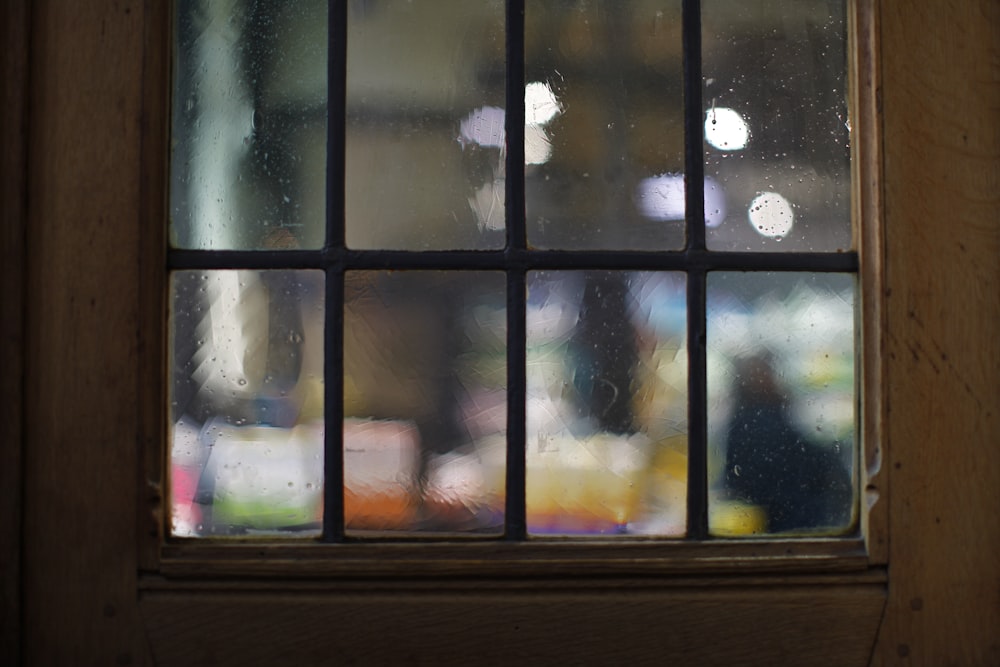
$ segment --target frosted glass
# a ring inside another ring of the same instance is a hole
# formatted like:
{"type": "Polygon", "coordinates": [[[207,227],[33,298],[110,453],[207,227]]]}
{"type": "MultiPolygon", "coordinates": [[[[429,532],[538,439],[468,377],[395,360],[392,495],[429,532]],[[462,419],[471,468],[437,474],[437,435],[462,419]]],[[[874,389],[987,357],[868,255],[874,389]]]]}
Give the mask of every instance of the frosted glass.
{"type": "Polygon", "coordinates": [[[710,488],[710,530],[715,535],[737,536],[761,533],[840,534],[851,528],[853,518],[857,428],[855,368],[855,276],[841,274],[761,273],[720,272],[708,275],[708,423],[710,488]]]}
{"type": "Polygon", "coordinates": [[[389,530],[395,531],[502,532],[506,450],[506,303],[504,274],[495,272],[355,271],[346,273],[346,303],[344,325],[344,413],[345,520],[348,531],[389,530]]]}
{"type": "Polygon", "coordinates": [[[183,0],[176,3],[176,15],[170,197],[170,239],[173,247],[197,249],[252,249],[321,248],[325,239],[326,186],[327,46],[327,5],[321,0],[287,3],[265,2],[222,3],[205,0],[183,0]]]}
{"type": "Polygon", "coordinates": [[[791,3],[774,0],[750,3],[739,0],[704,0],[703,5],[703,93],[705,128],[705,173],[712,181],[724,214],[707,228],[706,239],[709,249],[741,251],[837,251],[851,248],[850,189],[850,127],[847,102],[847,40],[846,3],[841,0],[804,0],[791,3]]]}
{"type": "Polygon", "coordinates": [[[178,271],[171,275],[170,360],[173,376],[170,395],[170,468],[173,535],[181,536],[236,535],[260,532],[306,535],[318,535],[322,510],[323,456],[323,350],[324,282],[322,272],[282,270],[266,271],[218,270],[210,271],[178,271]]]}
{"type": "Polygon", "coordinates": [[[505,242],[504,194],[505,172],[504,154],[505,58],[504,3],[499,0],[391,0],[383,2],[353,2],[348,5],[346,192],[346,238],[349,248],[422,250],[500,248],[505,242]]]}
{"type": "Polygon", "coordinates": [[[686,527],[687,459],[687,376],[685,280],[682,274],[661,272],[530,272],[527,320],[527,520],[530,534],[651,534],[665,536],[683,535],[686,527]]]}
{"type": "Polygon", "coordinates": [[[530,0],[526,4],[525,74],[528,85],[545,86],[552,92],[547,114],[537,116],[531,95],[527,101],[525,140],[526,166],[525,180],[528,241],[532,247],[563,249],[669,249],[684,246],[683,172],[684,168],[681,30],[681,3],[677,0],[644,0],[580,2],[546,2],[530,0]],[[673,195],[674,184],[681,188],[679,200],[673,195]]]}

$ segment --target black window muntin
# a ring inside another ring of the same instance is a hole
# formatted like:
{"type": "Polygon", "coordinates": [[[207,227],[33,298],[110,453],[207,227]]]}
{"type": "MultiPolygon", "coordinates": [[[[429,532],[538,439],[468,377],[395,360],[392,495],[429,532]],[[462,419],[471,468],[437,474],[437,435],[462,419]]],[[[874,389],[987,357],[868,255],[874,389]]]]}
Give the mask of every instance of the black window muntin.
{"type": "MultiPolygon", "coordinates": [[[[210,250],[168,249],[168,270],[251,269],[320,269],[326,275],[326,300],[324,337],[325,417],[330,424],[343,421],[343,314],[345,271],[375,269],[391,270],[504,271],[507,290],[507,447],[506,500],[503,540],[527,540],[525,477],[525,404],[526,382],[525,354],[526,272],[536,269],[681,271],[686,274],[688,331],[688,452],[687,541],[708,540],[708,493],[706,343],[706,284],[709,271],[833,272],[857,273],[859,265],[857,252],[751,252],[709,251],[706,246],[704,218],[704,151],[702,92],[701,0],[682,0],[686,247],[672,251],[540,250],[527,246],[524,175],[524,28],[525,0],[506,0],[506,203],[506,244],[502,250],[416,251],[347,249],[345,242],[345,175],[347,60],[347,2],[332,2],[329,13],[327,187],[326,245],[318,250],[210,250]]],[[[344,488],[343,430],[326,428],[324,446],[324,506],[321,541],[348,542],[353,539],[345,533],[343,494],[330,491],[344,488]]]]}

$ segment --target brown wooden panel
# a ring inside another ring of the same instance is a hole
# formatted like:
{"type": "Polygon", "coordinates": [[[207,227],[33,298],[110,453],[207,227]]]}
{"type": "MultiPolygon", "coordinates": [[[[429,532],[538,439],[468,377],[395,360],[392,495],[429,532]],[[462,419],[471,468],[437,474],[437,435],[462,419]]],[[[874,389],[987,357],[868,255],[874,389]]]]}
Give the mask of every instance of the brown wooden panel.
{"type": "Polygon", "coordinates": [[[681,660],[681,664],[718,665],[867,665],[886,594],[882,585],[786,585],[779,586],[703,588],[588,588],[588,582],[576,582],[576,591],[552,590],[528,582],[505,590],[466,584],[462,590],[434,591],[332,592],[324,595],[313,592],[147,591],[140,600],[157,666],[202,664],[225,665],[461,665],[662,665],[681,660]]]}
{"type": "Polygon", "coordinates": [[[143,664],[147,655],[136,612],[135,514],[136,510],[136,349],[138,194],[142,20],[143,2],[122,0],[117,2],[32,2],[30,122],[28,180],[29,198],[25,415],[23,607],[24,663],[30,665],[143,664]]]}
{"type": "Polygon", "coordinates": [[[23,307],[26,183],[25,179],[28,75],[28,30],[30,15],[27,0],[7,0],[0,9],[0,40],[4,46],[0,51],[0,155],[0,260],[0,283],[2,290],[0,301],[0,438],[0,654],[16,664],[20,656],[20,579],[22,460],[23,307]]]}
{"type": "Polygon", "coordinates": [[[890,444],[891,504],[890,600],[878,654],[885,664],[1000,665],[1000,372],[1000,349],[997,326],[1000,321],[1000,4],[993,0],[953,0],[945,2],[883,2],[882,29],[883,86],[888,334],[887,400],[891,415],[886,426],[890,444]]]}

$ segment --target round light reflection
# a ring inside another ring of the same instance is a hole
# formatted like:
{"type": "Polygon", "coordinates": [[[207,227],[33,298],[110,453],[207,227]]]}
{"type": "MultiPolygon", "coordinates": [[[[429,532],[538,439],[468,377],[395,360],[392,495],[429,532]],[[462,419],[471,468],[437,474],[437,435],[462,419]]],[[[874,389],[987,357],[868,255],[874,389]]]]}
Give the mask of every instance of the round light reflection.
{"type": "Polygon", "coordinates": [[[705,131],[705,137],[707,142],[716,149],[726,151],[740,150],[746,147],[749,139],[749,127],[740,114],[731,108],[713,108],[706,112],[705,131]]]}
{"type": "Polygon", "coordinates": [[[779,239],[788,234],[794,224],[794,215],[791,203],[780,194],[772,192],[763,192],[753,199],[748,210],[748,217],[751,224],[758,233],[766,237],[779,239]]]}

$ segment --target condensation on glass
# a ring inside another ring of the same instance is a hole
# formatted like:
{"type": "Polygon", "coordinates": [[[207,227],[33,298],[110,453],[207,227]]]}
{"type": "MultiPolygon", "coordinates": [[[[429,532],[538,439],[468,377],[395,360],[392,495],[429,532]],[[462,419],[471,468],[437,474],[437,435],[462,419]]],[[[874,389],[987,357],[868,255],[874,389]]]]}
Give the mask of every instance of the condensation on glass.
{"type": "Polygon", "coordinates": [[[706,184],[707,244],[710,249],[737,251],[837,251],[851,248],[850,163],[850,124],[847,101],[847,55],[846,4],[841,0],[821,0],[745,2],[741,0],[702,0],[703,85],[706,184]],[[714,220],[708,211],[718,211],[714,220]]]}
{"type": "Polygon", "coordinates": [[[577,1],[545,2],[530,0],[526,3],[525,26],[526,125],[525,130],[525,198],[529,246],[538,248],[619,250],[626,249],[677,249],[684,245],[684,140],[682,78],[681,1],[577,1]]]}
{"type": "Polygon", "coordinates": [[[177,0],[175,18],[174,89],[172,116],[170,216],[170,242],[176,248],[228,250],[318,248],[325,242],[327,109],[327,6],[324,0],[220,2],[208,0],[177,0]]]}
{"type": "MultiPolygon", "coordinates": [[[[170,246],[187,250],[292,250],[299,270],[175,270],[170,279],[170,471],[173,536],[320,535],[323,503],[324,382],[343,382],[342,414],[329,414],[343,434],[343,489],[344,527],[348,537],[501,535],[505,522],[508,400],[525,401],[527,531],[529,536],[602,535],[682,537],[689,529],[688,470],[705,462],[690,446],[688,355],[689,289],[707,269],[707,440],[709,532],[714,536],[844,534],[856,525],[857,419],[855,281],[854,274],[710,271],[723,251],[778,251],[759,265],[780,269],[788,253],[851,250],[849,120],[847,116],[845,2],[703,0],[703,137],[689,137],[689,156],[703,152],[707,254],[686,255],[684,113],[680,0],[527,0],[525,16],[524,193],[527,239],[508,239],[506,111],[505,3],[500,0],[356,0],[346,4],[346,108],[329,110],[345,134],[344,155],[327,156],[327,7],[325,2],[178,0],[176,14],[170,205],[170,246]],[[596,270],[573,264],[575,250],[644,250],[627,258],[657,268],[661,250],[675,271],[596,270]],[[507,301],[525,308],[525,385],[508,387],[507,301]],[[497,250],[526,241],[524,254],[456,253],[457,270],[416,270],[428,250],[497,250]],[[326,162],[344,159],[345,210],[327,210],[326,162]],[[324,379],[323,351],[343,334],[342,367],[324,379]],[[325,282],[345,300],[324,331],[325,282]],[[526,294],[508,294],[505,268],[527,272],[526,294]],[[385,250],[405,250],[409,270],[394,270],[385,250]],[[324,237],[329,215],[334,229],[343,213],[346,239],[324,237]],[[480,255],[497,271],[478,270],[480,255]]],[[[175,266],[204,267],[229,255],[174,252],[175,266]]],[[[280,253],[256,253],[264,266],[282,266],[280,253]]]]}
{"type": "Polygon", "coordinates": [[[505,242],[505,54],[504,3],[500,0],[421,0],[363,1],[348,4],[346,233],[347,244],[350,248],[420,250],[502,248],[505,242]]]}
{"type": "Polygon", "coordinates": [[[323,272],[312,270],[215,270],[173,272],[170,282],[170,356],[173,373],[170,394],[170,470],[173,534],[177,536],[220,536],[265,533],[317,536],[322,516],[324,417],[323,412],[323,322],[325,306],[323,272]]]}
{"type": "Polygon", "coordinates": [[[527,520],[530,534],[643,534],[667,536],[683,536],[686,526],[687,464],[687,375],[685,275],[671,272],[537,271],[528,276],[526,426],[527,448],[527,520]]]}
{"type": "Polygon", "coordinates": [[[855,309],[856,280],[854,274],[714,272],[708,276],[708,424],[710,489],[710,531],[716,536],[742,536],[762,533],[841,534],[853,525],[857,409],[855,343],[856,332],[855,309]]]}
{"type": "Polygon", "coordinates": [[[457,271],[351,271],[346,274],[344,332],[344,477],[345,525],[348,531],[451,531],[499,534],[503,531],[507,408],[505,275],[501,272],[457,271]]]}

